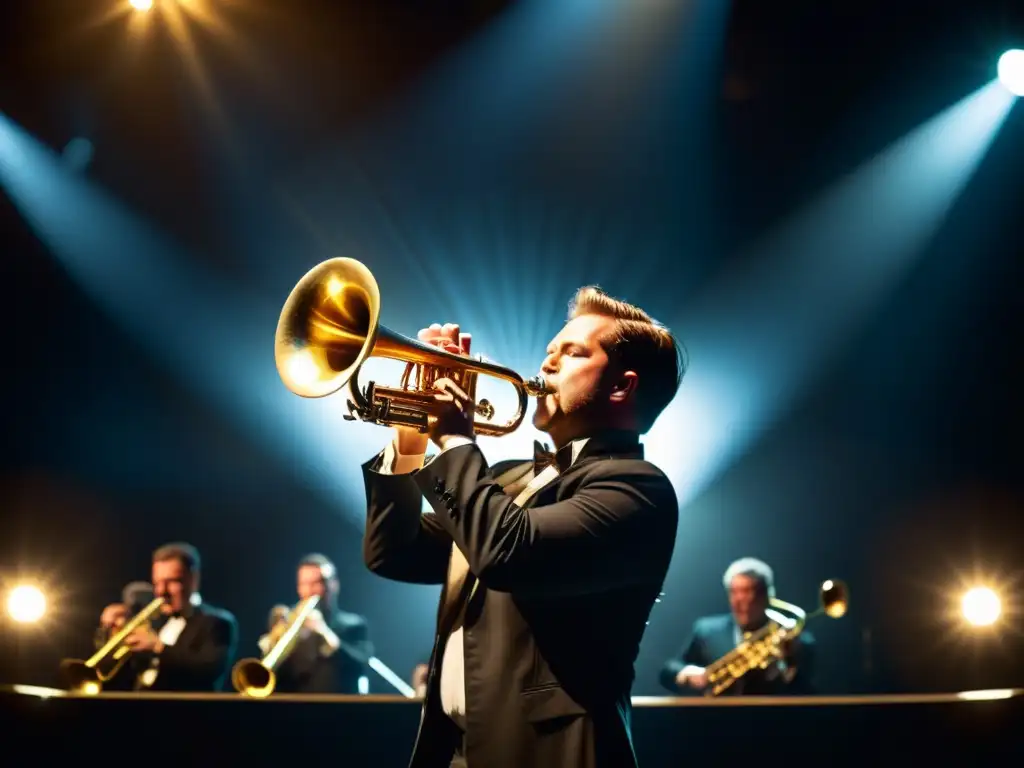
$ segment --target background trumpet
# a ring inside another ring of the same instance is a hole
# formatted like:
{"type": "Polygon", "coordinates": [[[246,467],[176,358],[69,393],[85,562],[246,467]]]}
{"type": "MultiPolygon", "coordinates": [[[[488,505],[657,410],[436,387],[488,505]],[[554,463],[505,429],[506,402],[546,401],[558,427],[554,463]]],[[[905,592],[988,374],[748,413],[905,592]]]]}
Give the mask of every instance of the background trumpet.
{"type": "Polygon", "coordinates": [[[285,621],[276,623],[271,629],[270,636],[272,647],[262,659],[251,658],[243,659],[236,663],[232,670],[232,685],[238,692],[250,697],[259,698],[268,697],[276,688],[276,679],[275,668],[288,657],[297,642],[299,633],[305,622],[317,607],[320,600],[319,595],[314,595],[300,602],[285,621]]]}
{"type": "Polygon", "coordinates": [[[304,397],[323,397],[349,385],[351,395],[349,420],[357,419],[387,426],[407,426],[426,431],[430,422],[434,382],[442,377],[451,379],[475,401],[477,377],[486,374],[510,383],[516,390],[518,405],[516,412],[504,422],[494,423],[495,409],[486,399],[476,404],[475,432],[491,436],[507,435],[517,429],[525,415],[527,397],[542,395],[549,391],[541,376],[526,379],[510,369],[495,364],[453,354],[396,333],[379,323],[380,295],[376,280],[364,264],[352,259],[338,258],[323,262],[307,272],[291,292],[281,312],[275,337],[275,356],[278,372],[289,391],[304,397]],[[387,358],[407,363],[405,372],[398,387],[381,387],[371,381],[361,390],[358,380],[359,369],[371,357],[387,358]]]}
{"type": "Polygon", "coordinates": [[[133,632],[144,624],[149,623],[154,615],[158,613],[165,600],[161,596],[154,599],[133,617],[87,660],[66,659],[61,662],[59,674],[62,682],[67,689],[85,694],[97,694],[101,692],[103,684],[116,676],[130,655],[131,650],[123,641],[133,632]],[[109,658],[116,662],[110,671],[105,673],[100,669],[100,665],[109,658]]]}

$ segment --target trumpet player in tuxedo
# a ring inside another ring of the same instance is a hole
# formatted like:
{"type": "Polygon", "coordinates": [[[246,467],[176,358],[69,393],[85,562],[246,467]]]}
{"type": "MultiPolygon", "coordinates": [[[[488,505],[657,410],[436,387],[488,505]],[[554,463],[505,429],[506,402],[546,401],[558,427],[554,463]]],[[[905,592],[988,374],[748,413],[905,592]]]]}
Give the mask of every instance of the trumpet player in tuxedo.
{"type": "MultiPolygon", "coordinates": [[[[363,466],[369,514],[363,543],[366,564],[375,574],[398,581],[443,585],[441,608],[425,686],[424,710],[411,768],[550,768],[636,765],[630,723],[634,663],[649,614],[660,592],[674,547],[678,514],[675,491],[662,471],[645,459],[641,439],[675,395],[686,365],[673,334],[639,308],[590,286],[575,294],[566,324],[548,344],[540,370],[543,382],[533,426],[551,436],[554,452],[536,447],[534,461],[489,463],[477,443],[474,418],[479,406],[451,377],[433,381],[431,418],[424,433],[400,425],[386,448],[363,466]],[[427,462],[428,440],[439,452],[427,462]],[[433,511],[420,513],[424,496],[433,511]]],[[[470,338],[453,323],[421,330],[418,340],[457,355],[468,355],[470,338]]]]}
{"type": "Polygon", "coordinates": [[[186,692],[218,691],[222,689],[235,654],[238,630],[235,618],[228,612],[203,602],[199,594],[200,558],[198,550],[188,543],[171,543],[159,547],[152,555],[152,593],[144,596],[149,585],[137,582],[129,585],[123,595],[123,601],[106,606],[101,614],[99,634],[104,637],[122,628],[148,596],[162,599],[156,618],[135,628],[122,642],[132,655],[105,688],[186,692]]]}
{"type": "MultiPolygon", "coordinates": [[[[366,619],[360,615],[341,610],[338,605],[340,587],[335,566],[325,555],[314,553],[303,557],[296,570],[297,592],[300,603],[314,597],[318,598],[316,605],[305,620],[294,646],[275,668],[276,680],[275,691],[285,693],[320,694],[356,694],[369,692],[368,662],[374,652],[366,619]]],[[[281,604],[271,611],[268,632],[258,639],[262,655],[268,654],[289,626],[292,609],[281,604]]]]}

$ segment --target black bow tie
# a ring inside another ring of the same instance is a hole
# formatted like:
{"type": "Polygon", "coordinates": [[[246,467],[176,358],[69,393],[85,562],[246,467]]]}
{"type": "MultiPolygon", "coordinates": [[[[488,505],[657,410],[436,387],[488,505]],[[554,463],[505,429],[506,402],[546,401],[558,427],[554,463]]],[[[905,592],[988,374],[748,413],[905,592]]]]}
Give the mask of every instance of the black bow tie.
{"type": "Polygon", "coordinates": [[[550,451],[546,446],[538,441],[534,441],[534,471],[535,475],[539,474],[550,465],[555,465],[561,473],[566,470],[571,462],[572,454],[572,448],[571,443],[567,445],[555,452],[550,451]]]}

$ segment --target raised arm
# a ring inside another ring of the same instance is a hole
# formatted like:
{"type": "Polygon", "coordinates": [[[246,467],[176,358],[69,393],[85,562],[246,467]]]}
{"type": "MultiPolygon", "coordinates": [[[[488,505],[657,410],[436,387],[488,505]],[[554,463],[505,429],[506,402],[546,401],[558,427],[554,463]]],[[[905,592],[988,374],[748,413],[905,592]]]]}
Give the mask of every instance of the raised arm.
{"type": "Polygon", "coordinates": [[[593,593],[662,579],[674,544],[678,513],[676,497],[669,481],[649,463],[627,460],[600,462],[565,501],[524,510],[496,483],[478,446],[471,444],[444,451],[413,476],[434,510],[433,523],[449,534],[466,557],[471,570],[489,589],[524,594],[556,595],[593,593]]]}
{"type": "Polygon", "coordinates": [[[403,466],[399,461],[408,458],[397,456],[393,445],[362,466],[367,500],[367,520],[363,542],[364,563],[374,574],[397,581],[425,584],[443,584],[446,578],[452,539],[432,514],[422,514],[422,495],[409,470],[422,465],[423,457],[419,455],[403,466]]]}

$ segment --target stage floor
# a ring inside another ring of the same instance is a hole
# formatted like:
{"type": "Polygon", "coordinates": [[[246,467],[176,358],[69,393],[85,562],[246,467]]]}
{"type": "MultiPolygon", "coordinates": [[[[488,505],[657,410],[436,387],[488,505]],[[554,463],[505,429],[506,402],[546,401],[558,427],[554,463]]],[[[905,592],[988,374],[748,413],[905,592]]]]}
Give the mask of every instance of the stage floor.
{"type": "MultiPolygon", "coordinates": [[[[6,753],[32,755],[41,763],[99,751],[104,759],[150,759],[189,759],[193,764],[286,765],[298,758],[319,760],[351,768],[399,768],[406,766],[419,722],[419,701],[398,696],[312,696],[276,695],[266,699],[250,699],[234,694],[157,694],[109,693],[87,696],[50,688],[0,685],[6,753]]],[[[839,766],[855,763],[886,764],[913,759],[936,765],[1019,765],[1024,758],[1019,731],[1024,723],[1024,689],[922,695],[684,698],[634,696],[633,733],[640,766],[731,765],[757,760],[799,759],[839,766]]]]}

